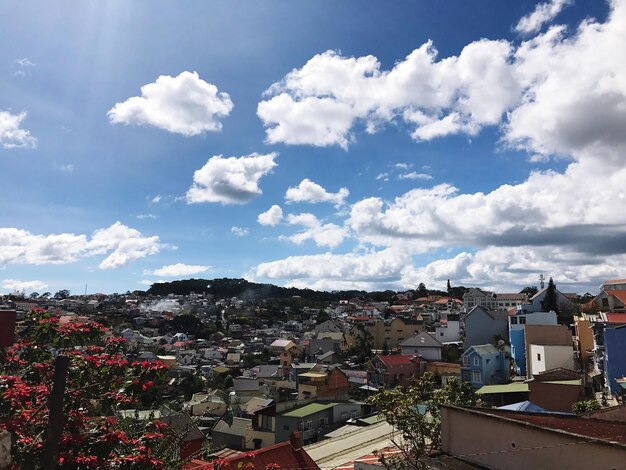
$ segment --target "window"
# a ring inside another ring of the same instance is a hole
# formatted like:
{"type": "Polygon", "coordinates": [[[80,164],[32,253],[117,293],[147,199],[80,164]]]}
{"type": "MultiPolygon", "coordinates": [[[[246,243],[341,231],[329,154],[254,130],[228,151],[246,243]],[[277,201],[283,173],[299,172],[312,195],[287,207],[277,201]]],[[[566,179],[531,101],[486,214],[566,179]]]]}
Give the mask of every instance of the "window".
{"type": "Polygon", "coordinates": [[[519,324],[526,324],[526,318],[525,316],[521,316],[519,319],[519,324]]]}
{"type": "Polygon", "coordinates": [[[540,361],[541,361],[541,354],[539,353],[537,353],[537,360],[540,361]]]}
{"type": "Polygon", "coordinates": [[[312,428],[312,420],[307,420],[305,424],[305,425],[304,429],[307,430],[311,430],[312,428]]]}
{"type": "Polygon", "coordinates": [[[481,383],[481,372],[479,371],[472,371],[472,382],[475,383],[481,383]]]}
{"type": "Polygon", "coordinates": [[[328,418],[326,417],[321,417],[319,420],[319,427],[326,426],[328,423],[328,418]]]}
{"type": "Polygon", "coordinates": [[[290,429],[289,425],[283,425],[283,430],[285,431],[289,431],[290,429]]]}
{"type": "Polygon", "coordinates": [[[469,357],[465,356],[463,358],[463,366],[469,366],[469,357]]]}
{"type": "Polygon", "coordinates": [[[473,360],[473,364],[474,366],[478,366],[480,365],[478,356],[474,356],[473,360]]]}
{"type": "Polygon", "coordinates": [[[355,410],[351,411],[351,416],[352,418],[356,418],[357,416],[357,412],[358,411],[355,410]]]}
{"type": "Polygon", "coordinates": [[[518,319],[514,317],[511,317],[511,324],[516,324],[518,323],[518,319]]]}
{"type": "Polygon", "coordinates": [[[440,332],[440,336],[444,337],[442,336],[444,336],[444,332],[440,332]]]}

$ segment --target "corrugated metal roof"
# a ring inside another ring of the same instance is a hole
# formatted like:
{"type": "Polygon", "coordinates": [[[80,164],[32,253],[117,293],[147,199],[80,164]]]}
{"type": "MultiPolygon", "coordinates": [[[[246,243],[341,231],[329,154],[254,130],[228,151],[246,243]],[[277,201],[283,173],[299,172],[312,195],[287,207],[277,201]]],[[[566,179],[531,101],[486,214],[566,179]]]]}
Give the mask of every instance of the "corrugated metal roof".
{"type": "Polygon", "coordinates": [[[289,417],[295,417],[300,418],[311,415],[324,410],[332,408],[338,404],[336,403],[330,403],[326,404],[320,403],[312,403],[303,407],[292,410],[286,413],[283,413],[282,416],[289,417]]]}

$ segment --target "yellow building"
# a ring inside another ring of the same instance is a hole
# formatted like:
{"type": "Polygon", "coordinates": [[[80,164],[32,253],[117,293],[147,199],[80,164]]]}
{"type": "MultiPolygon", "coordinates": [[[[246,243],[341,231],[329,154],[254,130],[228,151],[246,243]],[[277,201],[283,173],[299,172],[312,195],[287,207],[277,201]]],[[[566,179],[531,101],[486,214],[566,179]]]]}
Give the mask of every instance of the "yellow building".
{"type": "Polygon", "coordinates": [[[372,339],[373,349],[382,350],[386,348],[389,350],[398,349],[401,342],[408,338],[413,336],[418,333],[425,330],[423,320],[420,315],[417,319],[412,319],[401,317],[397,317],[391,320],[370,320],[362,322],[353,326],[348,337],[348,343],[351,347],[355,343],[358,336],[364,334],[370,334],[372,339]]]}

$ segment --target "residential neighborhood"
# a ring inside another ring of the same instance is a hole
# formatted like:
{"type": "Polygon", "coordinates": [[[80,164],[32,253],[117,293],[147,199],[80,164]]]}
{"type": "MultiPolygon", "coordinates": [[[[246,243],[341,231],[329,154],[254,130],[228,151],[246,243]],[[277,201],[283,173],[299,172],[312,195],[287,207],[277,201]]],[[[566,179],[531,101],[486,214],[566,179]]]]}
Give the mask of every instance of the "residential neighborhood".
{"type": "MultiPolygon", "coordinates": [[[[343,469],[381,447],[393,447],[395,428],[385,423],[385,418],[370,399],[383,391],[410,387],[424,377],[433,377],[439,389],[454,383],[468,383],[478,399],[477,405],[466,409],[453,405],[443,408],[442,425],[445,431],[440,454],[473,465],[493,465],[487,460],[467,458],[463,454],[487,452],[494,448],[454,433],[457,421],[501,423],[519,436],[520,445],[554,432],[559,443],[572,428],[591,442],[611,441],[612,450],[603,458],[626,453],[626,441],[615,443],[610,435],[599,437],[599,427],[585,428],[600,419],[605,424],[609,410],[624,410],[626,394],[626,312],[619,300],[626,292],[626,280],[606,280],[595,297],[561,293],[551,281],[533,295],[490,292],[476,288],[467,289],[460,300],[432,290],[428,297],[419,297],[412,291],[388,294],[388,300],[373,299],[366,295],[328,301],[291,297],[279,299],[257,296],[221,298],[205,293],[154,295],[144,292],[110,295],[4,295],[0,312],[0,345],[10,347],[26,330],[32,311],[51,311],[61,324],[73,325],[93,320],[105,326],[106,337],[123,340],[128,359],[164,363],[168,377],[160,407],[119,408],[118,417],[145,422],[156,419],[182,430],[181,456],[190,462],[186,468],[208,468],[216,457],[235,464],[245,452],[279,452],[323,466],[330,459],[343,469]],[[357,443],[343,463],[341,450],[331,443],[349,437],[357,443]],[[595,403],[591,407],[598,415],[581,416],[576,410],[579,403],[595,403]],[[536,436],[526,435],[517,422],[537,427],[536,436]],[[360,435],[376,430],[371,439],[360,442],[360,435]],[[572,318],[571,323],[561,323],[562,318],[572,318]],[[321,446],[328,451],[312,451],[321,446]]],[[[624,414],[616,412],[611,427],[626,429],[624,414]]]]}

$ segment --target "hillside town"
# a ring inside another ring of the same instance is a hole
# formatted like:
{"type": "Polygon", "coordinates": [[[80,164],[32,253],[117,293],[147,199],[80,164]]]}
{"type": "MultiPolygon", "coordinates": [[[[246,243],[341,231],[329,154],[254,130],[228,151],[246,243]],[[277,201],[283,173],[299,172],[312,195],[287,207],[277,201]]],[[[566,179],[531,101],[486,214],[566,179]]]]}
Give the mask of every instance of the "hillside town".
{"type": "MultiPolygon", "coordinates": [[[[190,470],[240,467],[299,469],[446,468],[532,468],[539,452],[543,468],[623,468],[626,457],[626,279],[606,280],[593,295],[561,292],[553,281],[540,277],[539,284],[513,292],[492,292],[480,288],[448,287],[447,291],[430,291],[422,284],[414,290],[377,295],[337,296],[335,301],[297,295],[273,298],[249,290],[238,296],[221,297],[205,292],[154,294],[140,291],[117,294],[72,295],[67,291],[27,295],[16,293],[0,298],[0,347],[7,352],[33,331],[33,315],[40,315],[36,327],[53,322],[66,328],[98,323],[107,341],[125,345],[117,357],[133,364],[162,364],[166,379],[153,398],[112,404],[111,418],[137,423],[160,422],[174,429],[179,437],[175,454],[181,467],[190,470]],[[438,403],[438,412],[431,411],[428,399],[410,406],[414,415],[440,418],[437,440],[428,434],[427,451],[414,457],[425,466],[391,466],[390,461],[406,461],[407,433],[380,404],[381,394],[410,390],[430,380],[435,394],[465,386],[472,406],[454,400],[438,403]]],[[[7,468],[21,446],[10,429],[2,432],[1,468],[7,468]]],[[[56,356],[70,354],[56,343],[49,344],[56,356]]],[[[10,375],[1,370],[0,382],[10,375]]]]}

